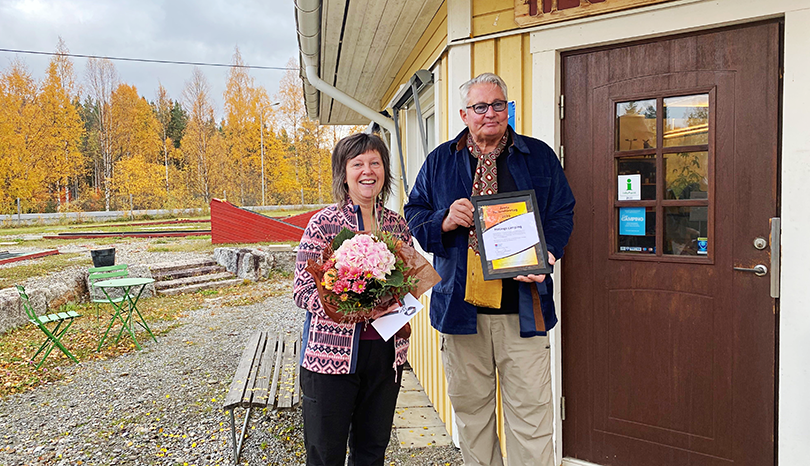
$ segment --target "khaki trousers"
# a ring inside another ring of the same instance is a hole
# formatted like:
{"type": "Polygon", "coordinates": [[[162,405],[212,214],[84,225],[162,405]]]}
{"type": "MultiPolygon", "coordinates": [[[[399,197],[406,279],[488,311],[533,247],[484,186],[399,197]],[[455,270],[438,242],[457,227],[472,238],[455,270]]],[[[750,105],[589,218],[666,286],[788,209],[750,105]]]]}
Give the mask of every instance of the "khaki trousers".
{"type": "Polygon", "coordinates": [[[448,383],[448,393],[455,411],[461,449],[465,465],[503,466],[502,455],[497,432],[496,401],[496,369],[499,376],[505,423],[507,459],[510,466],[554,466],[554,454],[552,440],[553,412],[548,337],[520,338],[518,314],[500,315],[478,314],[476,335],[458,335],[442,334],[442,358],[448,383]]]}

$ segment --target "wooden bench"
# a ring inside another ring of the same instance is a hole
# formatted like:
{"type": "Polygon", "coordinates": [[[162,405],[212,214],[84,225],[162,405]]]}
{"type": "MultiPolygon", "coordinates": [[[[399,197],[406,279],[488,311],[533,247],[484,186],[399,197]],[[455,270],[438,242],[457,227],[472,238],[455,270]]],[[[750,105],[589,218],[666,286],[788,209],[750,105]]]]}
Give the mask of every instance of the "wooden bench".
{"type": "Polygon", "coordinates": [[[256,331],[251,336],[242,355],[236,372],[224,402],[224,409],[230,413],[232,439],[234,451],[234,464],[238,464],[252,408],[264,409],[268,407],[281,409],[297,407],[300,402],[300,391],[298,381],[301,335],[278,335],[268,332],[256,331]],[[237,407],[247,409],[239,438],[236,437],[234,411],[237,407]]]}

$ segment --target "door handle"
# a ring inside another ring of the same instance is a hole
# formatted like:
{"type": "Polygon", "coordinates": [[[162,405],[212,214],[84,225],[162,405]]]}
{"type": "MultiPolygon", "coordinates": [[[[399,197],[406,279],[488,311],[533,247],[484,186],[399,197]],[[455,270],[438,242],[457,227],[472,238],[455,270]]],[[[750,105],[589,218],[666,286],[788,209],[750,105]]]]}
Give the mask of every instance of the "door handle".
{"type": "Polygon", "coordinates": [[[759,264],[751,268],[736,267],[732,268],[737,271],[753,273],[758,276],[763,276],[767,274],[768,270],[766,266],[761,264],[759,264]]]}
{"type": "Polygon", "coordinates": [[[779,217],[771,218],[771,227],[770,242],[771,246],[770,250],[771,262],[770,293],[772,298],[779,298],[780,296],[781,253],[781,220],[779,217]]]}

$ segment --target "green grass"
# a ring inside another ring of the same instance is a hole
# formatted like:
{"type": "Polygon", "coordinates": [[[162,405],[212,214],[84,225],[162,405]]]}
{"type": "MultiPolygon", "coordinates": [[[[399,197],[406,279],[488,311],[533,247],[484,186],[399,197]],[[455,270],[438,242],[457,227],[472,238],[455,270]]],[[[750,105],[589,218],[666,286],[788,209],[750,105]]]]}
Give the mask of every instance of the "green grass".
{"type": "Polygon", "coordinates": [[[150,252],[183,252],[204,253],[213,254],[214,249],[219,246],[211,244],[211,238],[208,234],[204,236],[190,236],[181,238],[177,237],[170,237],[150,240],[147,249],[150,252]]]}
{"type": "Polygon", "coordinates": [[[270,217],[288,217],[312,211],[310,209],[306,209],[302,210],[298,209],[299,210],[286,210],[264,211],[260,211],[261,214],[270,217]]]}
{"type": "MultiPolygon", "coordinates": [[[[10,394],[23,392],[49,382],[62,379],[65,373],[58,368],[74,363],[57,349],[50,354],[39,371],[28,361],[44,340],[44,334],[34,325],[25,325],[0,334],[0,381],[0,399],[10,394]]],[[[101,306],[100,319],[96,319],[96,306],[89,303],[81,304],[69,303],[62,307],[74,309],[82,316],[75,320],[62,341],[79,361],[101,360],[115,357],[136,350],[130,338],[126,335],[116,344],[110,336],[100,352],[95,351],[101,335],[109,322],[110,315],[109,306],[101,306]]],[[[212,293],[193,293],[170,296],[156,296],[138,301],[138,308],[158,339],[181,324],[177,320],[191,310],[198,309],[204,305],[208,296],[215,294],[228,298],[239,299],[251,285],[242,285],[216,290],[212,293]],[[169,322],[159,326],[151,325],[158,322],[169,322]]],[[[138,342],[143,343],[149,339],[148,334],[136,325],[138,342]]],[[[265,292],[264,298],[271,295],[265,292]]],[[[120,326],[113,326],[116,331],[120,326]]]]}
{"type": "MultiPolygon", "coordinates": [[[[123,231],[146,227],[149,225],[135,226],[129,224],[140,223],[158,223],[162,221],[177,220],[181,219],[173,216],[161,219],[147,217],[131,219],[123,219],[123,218],[108,220],[103,222],[77,222],[53,224],[25,224],[18,226],[12,221],[7,221],[0,223],[0,235],[55,234],[59,232],[68,231],[84,230],[88,231],[92,230],[103,231],[123,231]]],[[[203,229],[208,228],[208,223],[189,223],[185,224],[177,224],[173,226],[180,226],[185,229],[203,229]]],[[[198,217],[184,217],[183,220],[209,220],[211,216],[200,216],[198,217]]]]}
{"type": "Polygon", "coordinates": [[[75,253],[53,255],[19,262],[16,265],[11,267],[0,268],[0,288],[10,287],[18,283],[21,283],[30,278],[44,276],[50,273],[64,270],[68,268],[79,266],[86,267],[90,267],[92,262],[89,254],[75,253]]]}
{"type": "Polygon", "coordinates": [[[116,238],[79,239],[78,238],[70,239],[36,239],[26,240],[18,239],[14,241],[21,247],[31,247],[43,249],[55,249],[69,245],[74,245],[85,246],[89,249],[98,246],[105,246],[130,243],[138,240],[143,241],[143,239],[133,238],[123,238],[120,237],[116,238]]]}

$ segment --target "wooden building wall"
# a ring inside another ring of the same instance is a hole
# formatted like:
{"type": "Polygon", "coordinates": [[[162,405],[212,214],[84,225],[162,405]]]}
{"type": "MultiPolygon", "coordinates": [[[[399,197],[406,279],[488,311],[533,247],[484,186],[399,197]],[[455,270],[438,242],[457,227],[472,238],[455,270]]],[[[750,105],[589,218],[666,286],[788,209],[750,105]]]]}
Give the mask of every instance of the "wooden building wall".
{"type": "Polygon", "coordinates": [[[472,31],[473,37],[478,37],[486,35],[510,30],[519,28],[514,19],[514,0],[472,0],[472,31]]]}
{"type": "MultiPolygon", "coordinates": [[[[532,70],[532,59],[530,51],[530,40],[528,34],[523,34],[491,39],[472,43],[472,72],[470,78],[485,72],[494,72],[504,79],[508,88],[508,99],[516,101],[515,130],[520,133],[530,135],[532,98],[531,92],[532,70]]],[[[457,112],[451,112],[450,118],[459,118],[457,112]]]]}

